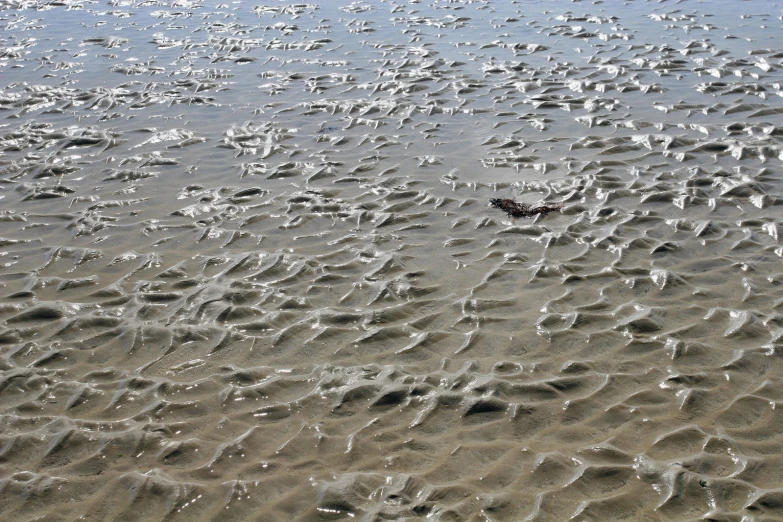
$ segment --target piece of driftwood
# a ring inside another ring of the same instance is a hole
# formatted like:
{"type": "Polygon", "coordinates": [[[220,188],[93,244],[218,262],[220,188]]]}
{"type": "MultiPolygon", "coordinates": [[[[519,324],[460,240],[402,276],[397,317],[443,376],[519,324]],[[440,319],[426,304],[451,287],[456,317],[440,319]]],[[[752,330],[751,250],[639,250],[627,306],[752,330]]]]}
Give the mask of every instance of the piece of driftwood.
{"type": "Polygon", "coordinates": [[[490,201],[490,206],[502,210],[510,217],[518,218],[521,217],[533,217],[539,214],[545,215],[551,212],[559,211],[563,208],[562,204],[540,206],[534,207],[517,202],[512,199],[502,198],[492,198],[490,201]]]}

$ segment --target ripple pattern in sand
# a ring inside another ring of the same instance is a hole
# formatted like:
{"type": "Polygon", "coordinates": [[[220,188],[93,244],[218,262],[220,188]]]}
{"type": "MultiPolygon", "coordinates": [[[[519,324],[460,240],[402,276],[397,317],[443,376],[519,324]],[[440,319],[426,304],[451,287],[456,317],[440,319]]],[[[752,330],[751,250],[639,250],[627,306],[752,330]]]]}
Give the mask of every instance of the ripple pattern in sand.
{"type": "Polygon", "coordinates": [[[783,336],[781,72],[783,65],[780,17],[761,1],[707,12],[702,4],[613,3],[373,2],[262,5],[75,0],[59,2],[11,1],[0,7],[0,279],[0,501],[8,518],[51,520],[349,520],[783,520],[780,353],[783,336]],[[487,205],[496,197],[562,207],[562,211],[516,220],[487,205]]]}

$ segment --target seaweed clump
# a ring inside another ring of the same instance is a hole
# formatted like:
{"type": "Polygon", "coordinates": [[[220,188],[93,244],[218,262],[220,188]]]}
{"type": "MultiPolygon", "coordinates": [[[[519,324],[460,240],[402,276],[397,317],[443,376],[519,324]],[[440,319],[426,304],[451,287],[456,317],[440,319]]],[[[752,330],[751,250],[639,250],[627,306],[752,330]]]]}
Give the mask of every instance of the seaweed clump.
{"type": "Polygon", "coordinates": [[[549,213],[562,210],[563,206],[562,204],[539,206],[535,207],[523,204],[507,198],[492,198],[490,201],[490,206],[502,210],[510,217],[516,218],[525,217],[533,217],[540,214],[545,215],[549,213]]]}

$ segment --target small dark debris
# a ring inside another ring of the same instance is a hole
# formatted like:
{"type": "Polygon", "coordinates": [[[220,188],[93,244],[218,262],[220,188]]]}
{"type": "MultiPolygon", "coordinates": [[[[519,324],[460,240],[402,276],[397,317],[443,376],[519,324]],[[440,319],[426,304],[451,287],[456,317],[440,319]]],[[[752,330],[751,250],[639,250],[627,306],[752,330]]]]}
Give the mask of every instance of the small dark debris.
{"type": "Polygon", "coordinates": [[[490,206],[502,210],[510,217],[518,218],[521,217],[533,217],[539,214],[545,215],[549,213],[562,210],[563,204],[549,205],[534,207],[517,202],[512,199],[502,198],[492,198],[490,201],[490,206]]]}

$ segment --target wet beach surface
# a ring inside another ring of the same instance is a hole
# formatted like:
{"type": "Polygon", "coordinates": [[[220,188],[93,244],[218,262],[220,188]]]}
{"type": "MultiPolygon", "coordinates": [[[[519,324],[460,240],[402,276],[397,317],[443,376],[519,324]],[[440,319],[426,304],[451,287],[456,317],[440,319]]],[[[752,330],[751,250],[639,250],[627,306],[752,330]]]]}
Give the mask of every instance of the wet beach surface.
{"type": "Polygon", "coordinates": [[[775,2],[392,1],[293,3],[13,0],[0,4],[0,437],[0,507],[8,520],[533,520],[783,520],[783,382],[783,228],[783,6],[775,2]],[[563,209],[520,219],[488,204],[492,198],[563,209]]]}

